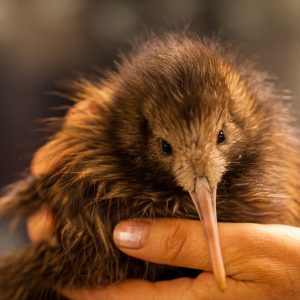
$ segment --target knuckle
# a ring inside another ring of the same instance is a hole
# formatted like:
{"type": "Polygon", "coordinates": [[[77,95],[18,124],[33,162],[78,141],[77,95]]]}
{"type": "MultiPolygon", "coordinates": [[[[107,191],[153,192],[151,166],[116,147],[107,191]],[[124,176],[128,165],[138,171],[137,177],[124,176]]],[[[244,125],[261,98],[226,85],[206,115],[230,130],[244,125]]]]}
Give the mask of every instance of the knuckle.
{"type": "Polygon", "coordinates": [[[183,250],[186,245],[187,240],[187,236],[186,232],[182,227],[180,223],[174,222],[173,226],[172,227],[168,233],[165,244],[164,250],[169,263],[175,263],[178,261],[182,254],[183,250]]]}
{"type": "Polygon", "coordinates": [[[242,233],[239,234],[238,238],[233,241],[234,247],[233,246],[234,251],[232,257],[238,260],[248,260],[250,256],[256,258],[254,259],[260,258],[264,258],[270,253],[265,253],[271,249],[269,245],[270,241],[269,237],[261,228],[257,229],[252,226],[251,230],[248,231],[246,236],[242,233]]]}

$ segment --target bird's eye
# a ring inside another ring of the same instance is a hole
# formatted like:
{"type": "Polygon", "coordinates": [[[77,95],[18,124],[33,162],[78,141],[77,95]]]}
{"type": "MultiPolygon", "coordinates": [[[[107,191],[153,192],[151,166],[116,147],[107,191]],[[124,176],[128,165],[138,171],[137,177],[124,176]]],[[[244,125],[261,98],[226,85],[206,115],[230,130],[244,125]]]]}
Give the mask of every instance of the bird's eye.
{"type": "Polygon", "coordinates": [[[164,140],[161,140],[160,144],[161,148],[161,149],[165,154],[170,155],[172,154],[172,148],[170,144],[164,140]]]}
{"type": "Polygon", "coordinates": [[[223,144],[225,141],[226,140],[225,135],[222,129],[218,134],[217,139],[217,144],[223,144]]]}

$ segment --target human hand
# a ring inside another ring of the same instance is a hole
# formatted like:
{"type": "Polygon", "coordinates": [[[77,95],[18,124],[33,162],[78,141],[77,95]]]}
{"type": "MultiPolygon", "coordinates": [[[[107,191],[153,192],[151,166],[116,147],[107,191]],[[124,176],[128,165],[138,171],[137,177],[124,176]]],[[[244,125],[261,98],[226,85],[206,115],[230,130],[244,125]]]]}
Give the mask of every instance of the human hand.
{"type": "MultiPolygon", "coordinates": [[[[232,300],[245,298],[252,299],[300,299],[300,251],[300,228],[281,225],[240,224],[220,223],[219,228],[227,278],[227,289],[222,293],[216,286],[209,262],[209,254],[203,229],[200,221],[186,220],[158,219],[150,221],[131,220],[122,222],[117,226],[114,232],[114,239],[116,244],[125,254],[156,263],[205,270],[196,278],[182,278],[154,283],[141,280],[130,280],[93,290],[66,290],[62,292],[71,299],[77,300],[118,299],[130,300],[139,299],[228,299],[232,300]]],[[[31,235],[34,240],[44,238],[51,234],[51,224],[44,212],[40,212],[39,217],[44,219],[39,225],[40,230],[35,229],[31,235]]],[[[29,232],[31,232],[35,221],[29,222],[29,232]]]]}

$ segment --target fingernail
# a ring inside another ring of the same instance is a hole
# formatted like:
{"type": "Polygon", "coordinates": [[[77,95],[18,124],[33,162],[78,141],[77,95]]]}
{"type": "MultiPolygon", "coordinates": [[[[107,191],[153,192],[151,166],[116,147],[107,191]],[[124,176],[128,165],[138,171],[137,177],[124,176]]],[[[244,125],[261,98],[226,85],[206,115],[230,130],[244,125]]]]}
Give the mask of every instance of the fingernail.
{"type": "Polygon", "coordinates": [[[149,223],[145,221],[125,221],[117,225],[115,229],[113,234],[116,245],[121,248],[136,249],[142,248],[143,246],[149,231],[149,223]]]}

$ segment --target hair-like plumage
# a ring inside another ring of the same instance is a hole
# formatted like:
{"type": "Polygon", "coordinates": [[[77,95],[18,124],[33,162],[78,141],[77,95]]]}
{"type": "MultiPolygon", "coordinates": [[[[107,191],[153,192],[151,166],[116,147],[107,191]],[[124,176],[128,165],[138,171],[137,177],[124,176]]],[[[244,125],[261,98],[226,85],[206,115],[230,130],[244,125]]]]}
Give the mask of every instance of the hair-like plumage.
{"type": "Polygon", "coordinates": [[[38,178],[32,177],[15,185],[11,192],[4,196],[0,205],[0,213],[15,216],[26,216],[38,210],[44,203],[55,212],[56,227],[52,241],[34,243],[0,262],[0,300],[26,299],[61,286],[80,287],[93,287],[133,277],[155,280],[193,274],[187,270],[165,266],[160,266],[130,258],[120,252],[113,243],[112,232],[115,225],[121,220],[129,218],[144,218],[167,217],[197,219],[197,213],[187,191],[190,185],[191,169],[199,168],[209,174],[212,183],[218,184],[217,198],[218,220],[226,222],[251,222],[299,225],[300,173],[299,142],[287,97],[282,91],[276,89],[265,73],[257,70],[253,64],[244,60],[230,47],[222,46],[216,41],[180,34],[167,34],[160,38],[152,37],[117,65],[117,71],[109,73],[105,78],[93,82],[83,79],[73,82],[75,105],[69,111],[64,120],[62,127],[42,149],[55,166],[38,178]],[[170,157],[163,155],[159,146],[161,138],[172,145],[174,154],[170,157]],[[220,128],[224,130],[227,142],[220,147],[216,147],[216,138],[220,128]],[[195,160],[187,160],[194,155],[195,160]]]}

